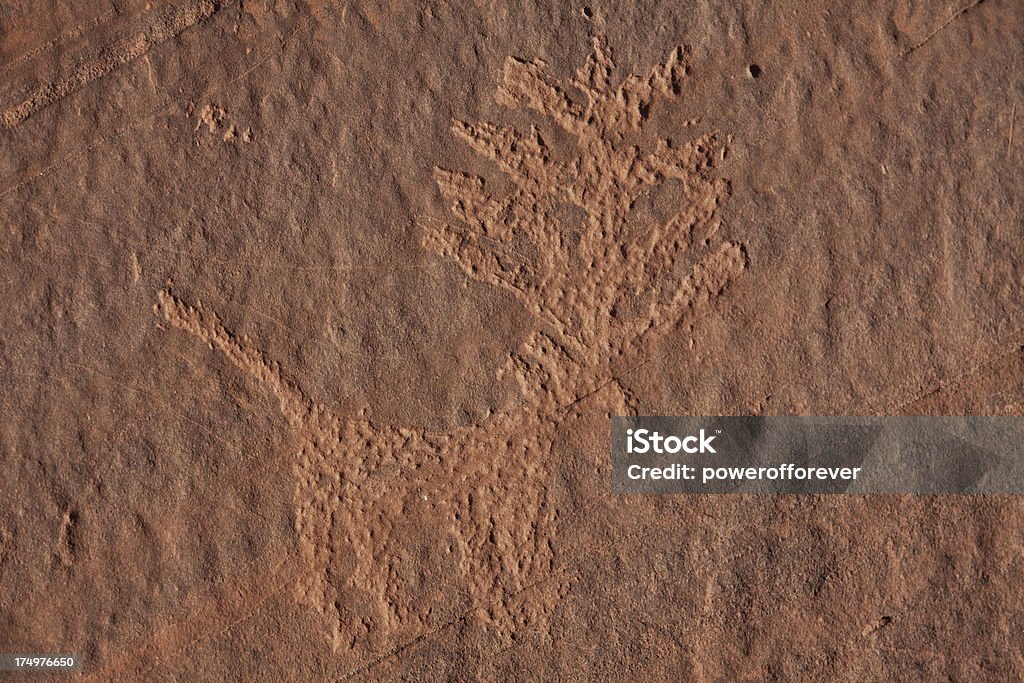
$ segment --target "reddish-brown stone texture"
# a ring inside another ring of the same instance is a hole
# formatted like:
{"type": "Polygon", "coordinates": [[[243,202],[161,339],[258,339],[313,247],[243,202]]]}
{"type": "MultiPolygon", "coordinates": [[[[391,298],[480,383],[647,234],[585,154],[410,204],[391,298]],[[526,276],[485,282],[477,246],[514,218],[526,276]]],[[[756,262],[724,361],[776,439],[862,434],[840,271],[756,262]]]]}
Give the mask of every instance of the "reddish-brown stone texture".
{"type": "Polygon", "coordinates": [[[609,414],[1024,414],[1024,6],[1018,0],[506,3],[235,0],[0,3],[0,376],[0,502],[0,652],[80,652],[84,677],[97,680],[1015,680],[1024,677],[1024,504],[1016,497],[622,497],[609,494],[609,414]]]}

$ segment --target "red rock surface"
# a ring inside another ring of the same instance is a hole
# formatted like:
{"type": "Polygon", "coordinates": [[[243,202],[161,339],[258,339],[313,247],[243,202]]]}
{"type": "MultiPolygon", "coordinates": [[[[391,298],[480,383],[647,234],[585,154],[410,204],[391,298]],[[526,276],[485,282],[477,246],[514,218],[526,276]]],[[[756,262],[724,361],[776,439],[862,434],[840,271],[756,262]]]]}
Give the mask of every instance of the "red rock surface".
{"type": "Polygon", "coordinates": [[[0,430],[0,652],[80,652],[86,679],[149,680],[1015,680],[1024,677],[1024,506],[1017,497],[623,497],[609,493],[609,414],[1022,414],[1024,403],[1024,7],[1018,0],[850,2],[422,3],[232,1],[38,3],[15,0],[0,5],[0,298],[0,430]]]}

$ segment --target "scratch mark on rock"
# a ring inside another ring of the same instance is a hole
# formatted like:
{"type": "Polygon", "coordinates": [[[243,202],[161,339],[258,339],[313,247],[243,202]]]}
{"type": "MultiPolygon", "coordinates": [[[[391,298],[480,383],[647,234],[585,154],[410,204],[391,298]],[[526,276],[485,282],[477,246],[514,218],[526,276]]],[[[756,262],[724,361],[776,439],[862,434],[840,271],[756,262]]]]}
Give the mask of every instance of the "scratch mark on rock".
{"type": "Polygon", "coordinates": [[[1008,134],[1007,155],[1009,155],[1011,151],[1013,145],[1014,133],[1015,119],[1016,109],[1016,103],[1014,103],[1012,107],[1008,134]]]}
{"type": "Polygon", "coordinates": [[[75,27],[16,58],[0,67],[0,73],[7,71],[24,62],[28,61],[52,48],[84,35],[88,30],[102,26],[118,14],[116,8],[111,7],[95,17],[75,27]]]}
{"type": "Polygon", "coordinates": [[[153,672],[182,652],[192,652],[205,642],[221,637],[262,610],[271,599],[295,580],[299,565],[293,556],[287,556],[274,567],[263,567],[240,582],[234,589],[209,599],[183,620],[168,624],[149,634],[142,643],[123,652],[96,670],[87,673],[84,680],[153,680],[153,672]]]}
{"type": "Polygon", "coordinates": [[[944,30],[957,19],[966,13],[982,4],[986,0],[975,0],[968,5],[957,11],[945,22],[922,40],[905,51],[901,56],[904,58],[925,45],[937,35],[944,30]]]}

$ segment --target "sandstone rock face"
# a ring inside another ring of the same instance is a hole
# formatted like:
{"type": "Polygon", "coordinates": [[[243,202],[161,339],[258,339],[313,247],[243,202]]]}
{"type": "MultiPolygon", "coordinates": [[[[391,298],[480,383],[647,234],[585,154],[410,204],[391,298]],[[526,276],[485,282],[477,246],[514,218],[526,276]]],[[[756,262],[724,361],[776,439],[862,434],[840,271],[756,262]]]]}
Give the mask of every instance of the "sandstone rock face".
{"type": "Polygon", "coordinates": [[[37,3],[13,1],[0,7],[0,187],[5,246],[0,252],[0,368],[5,419],[0,437],[0,652],[77,652],[94,680],[619,680],[1021,679],[1024,506],[1017,497],[614,496],[610,491],[609,416],[633,414],[1021,414],[1024,409],[1024,135],[1024,12],[1013,0],[949,3],[443,3],[229,1],[37,3]]]}

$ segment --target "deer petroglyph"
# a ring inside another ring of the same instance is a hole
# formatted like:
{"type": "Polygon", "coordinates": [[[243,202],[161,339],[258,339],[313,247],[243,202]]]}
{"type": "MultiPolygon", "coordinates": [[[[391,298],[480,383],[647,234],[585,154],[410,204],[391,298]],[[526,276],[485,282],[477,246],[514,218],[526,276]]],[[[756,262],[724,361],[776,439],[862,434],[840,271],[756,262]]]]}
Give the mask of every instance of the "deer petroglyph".
{"type": "Polygon", "coordinates": [[[325,617],[336,649],[379,649],[430,630],[435,606],[449,590],[466,597],[467,606],[502,637],[511,637],[524,625],[541,625],[569,585],[568,573],[560,571],[556,542],[558,512],[549,487],[553,469],[550,447],[567,414],[587,398],[591,408],[616,415],[631,412],[629,397],[615,374],[622,361],[706,308],[747,265],[744,247],[718,238],[718,207],[729,194],[729,183],[714,176],[716,137],[707,134],[678,144],[662,138],[647,152],[634,139],[646,124],[652,101],[681,95],[687,69],[687,52],[680,47],[646,76],[630,76],[613,86],[611,53],[602,38],[570,86],[584,95],[580,102],[549,75],[542,61],[507,60],[497,98],[505,106],[533,110],[564,130],[573,144],[557,154],[536,125],[526,132],[490,123],[453,123],[454,133],[508,177],[511,189],[502,196],[492,196],[484,178],[453,170],[435,169],[437,185],[451,206],[452,220],[423,220],[423,246],[456,263],[468,276],[509,290],[536,316],[537,329],[498,372],[516,381],[524,397],[518,407],[441,436],[421,429],[381,425],[337,414],[307,398],[260,350],[226,330],[214,313],[184,303],[166,289],[158,294],[157,312],[173,325],[212,345],[275,394],[286,419],[303,444],[294,459],[296,524],[305,571],[297,595],[325,617]],[[677,195],[671,217],[660,222],[638,219],[636,205],[647,191],[670,182],[677,195]],[[424,564],[449,568],[455,583],[423,577],[424,564]],[[575,226],[564,218],[568,206],[581,218],[575,226]]]}

